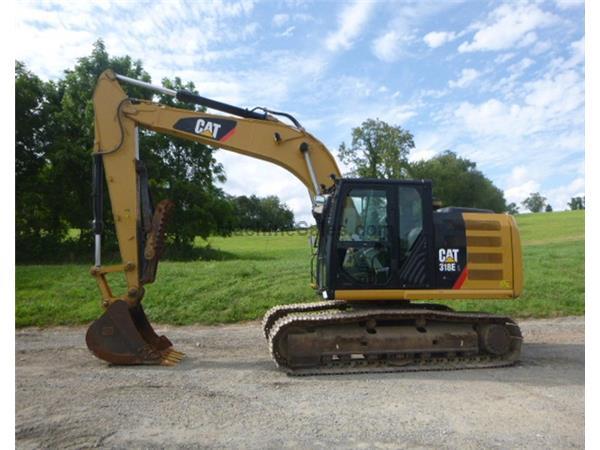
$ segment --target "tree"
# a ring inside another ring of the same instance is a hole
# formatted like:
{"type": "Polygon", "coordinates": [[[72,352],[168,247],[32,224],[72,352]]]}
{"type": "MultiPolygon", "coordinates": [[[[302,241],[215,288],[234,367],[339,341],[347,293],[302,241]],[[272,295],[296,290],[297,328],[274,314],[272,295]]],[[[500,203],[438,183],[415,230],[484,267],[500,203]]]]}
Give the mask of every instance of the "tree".
{"type": "Polygon", "coordinates": [[[351,146],[347,147],[344,141],[339,148],[339,157],[342,162],[350,165],[352,170],[350,175],[360,177],[395,179],[407,178],[408,156],[411,149],[415,147],[412,134],[398,126],[388,124],[378,119],[368,119],[362,123],[360,127],[353,128],[351,146]]]}
{"type": "MultiPolygon", "coordinates": [[[[91,55],[80,58],[73,68],[65,71],[64,77],[55,83],[44,83],[17,63],[15,75],[16,91],[16,148],[17,196],[16,220],[19,230],[26,230],[38,240],[52,235],[63,244],[70,229],[80,229],[80,247],[87,249],[91,246],[91,234],[89,227],[91,216],[91,151],[94,140],[92,95],[98,76],[108,68],[130,77],[150,82],[150,76],[143,68],[141,60],[133,61],[129,56],[110,57],[100,39],[94,45],[91,55]]],[[[190,246],[196,235],[206,236],[210,233],[218,233],[231,228],[233,208],[215,182],[226,179],[222,167],[214,158],[213,150],[201,144],[140,130],[140,153],[148,168],[151,188],[156,201],[169,196],[176,204],[175,218],[168,229],[173,242],[190,246]]],[[[128,96],[152,100],[153,92],[134,86],[125,86],[128,96]]],[[[105,206],[106,234],[105,244],[115,244],[111,225],[112,215],[107,201],[105,206]]],[[[167,86],[194,90],[193,84],[176,79],[172,81],[164,79],[163,83],[167,86]]],[[[27,246],[17,244],[17,255],[25,257],[29,251],[27,246]]],[[[195,105],[182,105],[178,103],[178,107],[195,109],[195,105]]],[[[169,98],[160,98],[165,104],[173,101],[169,98]]],[[[22,243],[32,242],[24,238],[22,243]]]]}
{"type": "Polygon", "coordinates": [[[506,211],[508,214],[515,215],[519,214],[519,207],[513,202],[512,202],[507,205],[506,211]]]}
{"type": "Polygon", "coordinates": [[[546,198],[542,196],[537,192],[530,194],[528,198],[521,202],[522,205],[529,210],[534,213],[541,212],[544,208],[546,204],[546,198]]]}
{"type": "Polygon", "coordinates": [[[578,196],[579,197],[574,197],[568,202],[568,206],[569,206],[571,210],[576,210],[585,209],[585,196],[582,197],[578,196]]]}
{"type": "Polygon", "coordinates": [[[294,216],[292,211],[284,204],[280,200],[277,196],[270,196],[263,198],[253,195],[249,197],[245,196],[232,197],[232,201],[235,206],[235,229],[259,231],[268,231],[289,230],[294,228],[294,216]]]}
{"type": "Polygon", "coordinates": [[[292,211],[285,204],[281,203],[277,196],[268,196],[262,199],[261,198],[262,221],[261,219],[262,228],[267,231],[276,231],[293,229],[294,225],[294,216],[292,211]]]}
{"type": "Polygon", "coordinates": [[[464,158],[459,157],[453,152],[448,150],[428,160],[423,160],[415,162],[410,165],[410,177],[417,179],[428,179],[433,181],[433,195],[440,200],[444,206],[453,206],[472,207],[490,209],[500,213],[508,210],[502,191],[498,188],[476,168],[476,163],[464,158]]]}
{"type": "Polygon", "coordinates": [[[49,246],[56,246],[68,229],[56,210],[60,207],[60,200],[51,194],[52,175],[47,166],[48,156],[53,138],[54,130],[50,123],[50,118],[59,106],[57,87],[54,83],[45,82],[28,70],[24,64],[17,60],[15,67],[15,179],[17,187],[15,197],[15,223],[17,258],[23,253],[39,253],[52,250],[49,246]]]}
{"type": "Polygon", "coordinates": [[[553,212],[553,209],[551,205],[549,203],[545,208],[545,212],[553,212]]]}

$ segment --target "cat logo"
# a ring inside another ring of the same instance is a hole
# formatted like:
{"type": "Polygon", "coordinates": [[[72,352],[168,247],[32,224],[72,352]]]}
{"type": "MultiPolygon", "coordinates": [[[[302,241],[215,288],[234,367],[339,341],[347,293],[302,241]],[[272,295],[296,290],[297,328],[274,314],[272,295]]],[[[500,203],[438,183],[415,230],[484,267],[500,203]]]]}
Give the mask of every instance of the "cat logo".
{"type": "Polygon", "coordinates": [[[196,134],[200,134],[216,139],[221,125],[217,123],[206,120],[201,118],[197,120],[194,130],[196,134]]]}
{"type": "Polygon", "coordinates": [[[454,272],[458,270],[458,255],[459,249],[448,249],[441,248],[439,251],[439,271],[444,272],[454,272]]]}
{"type": "Polygon", "coordinates": [[[210,118],[187,117],[178,120],[173,126],[175,129],[196,135],[198,135],[222,142],[226,141],[235,133],[237,122],[233,120],[217,118],[210,118]]]}

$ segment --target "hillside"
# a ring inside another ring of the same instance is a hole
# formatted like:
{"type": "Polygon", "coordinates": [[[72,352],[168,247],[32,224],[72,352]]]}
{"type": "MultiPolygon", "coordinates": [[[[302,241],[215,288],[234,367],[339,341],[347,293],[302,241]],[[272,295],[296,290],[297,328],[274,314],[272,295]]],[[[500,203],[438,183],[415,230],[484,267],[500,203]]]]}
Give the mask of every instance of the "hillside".
{"type": "MultiPolygon", "coordinates": [[[[309,286],[310,252],[307,235],[270,234],[208,239],[215,259],[207,261],[161,263],[156,284],[148,286],[144,305],[149,316],[156,322],[179,324],[232,322],[259,318],[270,307],[277,304],[316,300],[316,296],[309,286]]],[[[509,314],[516,317],[547,317],[584,314],[584,210],[535,214],[525,214],[517,216],[523,243],[525,274],[525,287],[523,296],[516,300],[447,302],[457,309],[476,310],[509,314]]],[[[85,265],[46,265],[42,266],[16,266],[16,326],[42,326],[83,323],[94,320],[101,313],[97,288],[85,265]]]]}

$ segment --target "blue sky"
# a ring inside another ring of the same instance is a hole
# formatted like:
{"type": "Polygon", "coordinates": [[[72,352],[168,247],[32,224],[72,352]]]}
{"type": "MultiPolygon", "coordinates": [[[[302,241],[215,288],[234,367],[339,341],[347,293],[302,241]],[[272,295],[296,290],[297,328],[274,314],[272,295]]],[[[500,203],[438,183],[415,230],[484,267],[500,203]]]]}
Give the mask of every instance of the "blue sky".
{"type": "MultiPolygon", "coordinates": [[[[81,56],[89,55],[94,40],[103,38],[111,55],[128,54],[141,60],[155,82],[166,76],[193,81],[201,94],[245,107],[260,106],[291,112],[336,155],[339,144],[350,139],[350,130],[368,118],[378,118],[412,131],[416,146],[410,159],[428,158],[448,148],[471,160],[505,192],[506,200],[518,203],[535,190],[547,197],[555,210],[564,209],[570,197],[584,194],[584,4],[577,0],[488,2],[480,1],[316,2],[291,0],[279,2],[227,1],[203,2],[17,2],[16,57],[45,79],[57,78],[81,56]]],[[[224,164],[228,178],[223,189],[232,194],[278,195],[294,210],[297,220],[310,220],[310,204],[305,187],[286,171],[270,164],[219,150],[218,159],[224,164]]]]}

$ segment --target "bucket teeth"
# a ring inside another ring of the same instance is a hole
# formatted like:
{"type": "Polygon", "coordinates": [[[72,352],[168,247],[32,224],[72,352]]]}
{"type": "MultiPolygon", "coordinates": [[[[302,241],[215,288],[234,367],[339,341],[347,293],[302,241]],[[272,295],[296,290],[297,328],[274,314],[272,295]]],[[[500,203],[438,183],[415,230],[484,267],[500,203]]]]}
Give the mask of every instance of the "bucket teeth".
{"type": "Polygon", "coordinates": [[[164,356],[163,357],[162,364],[167,365],[174,365],[178,363],[183,359],[185,354],[184,353],[173,350],[168,350],[164,356]]]}

